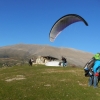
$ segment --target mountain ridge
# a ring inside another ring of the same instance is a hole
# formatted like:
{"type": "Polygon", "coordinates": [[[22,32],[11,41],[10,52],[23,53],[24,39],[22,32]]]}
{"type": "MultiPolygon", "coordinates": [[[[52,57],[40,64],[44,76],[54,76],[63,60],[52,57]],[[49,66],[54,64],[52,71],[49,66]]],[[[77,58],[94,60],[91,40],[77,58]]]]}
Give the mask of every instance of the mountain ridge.
{"type": "Polygon", "coordinates": [[[59,59],[61,59],[62,56],[66,57],[68,61],[68,63],[73,64],[77,66],[81,66],[83,67],[88,60],[92,57],[93,57],[93,54],[88,52],[83,51],[72,48],[56,47],[47,45],[31,44],[16,44],[14,45],[7,46],[1,47],[0,48],[0,58],[9,57],[9,58],[14,57],[19,57],[23,59],[26,58],[24,59],[28,58],[27,59],[34,56],[51,56],[55,57],[59,59]]]}

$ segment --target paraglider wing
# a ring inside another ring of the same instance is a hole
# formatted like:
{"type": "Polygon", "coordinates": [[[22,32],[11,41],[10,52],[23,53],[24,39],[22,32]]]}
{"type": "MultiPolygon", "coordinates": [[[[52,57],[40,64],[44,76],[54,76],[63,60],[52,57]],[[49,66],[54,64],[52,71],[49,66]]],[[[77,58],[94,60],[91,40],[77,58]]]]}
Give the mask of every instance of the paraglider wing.
{"type": "Polygon", "coordinates": [[[51,42],[53,42],[57,36],[61,33],[61,31],[71,24],[73,24],[73,23],[81,21],[84,22],[85,25],[88,26],[88,24],[81,16],[74,14],[70,14],[66,15],[57,20],[51,29],[49,36],[51,42]]]}

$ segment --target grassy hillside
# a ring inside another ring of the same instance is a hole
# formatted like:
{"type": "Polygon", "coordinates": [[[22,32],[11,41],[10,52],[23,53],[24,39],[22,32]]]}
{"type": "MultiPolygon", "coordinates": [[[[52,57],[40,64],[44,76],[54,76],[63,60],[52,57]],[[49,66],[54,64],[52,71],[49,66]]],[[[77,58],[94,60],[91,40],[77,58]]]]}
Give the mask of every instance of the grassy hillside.
{"type": "MultiPolygon", "coordinates": [[[[84,77],[84,72],[82,68],[74,68],[68,67],[64,68],[60,67],[49,67],[41,65],[35,65],[31,67],[27,65],[22,66],[7,67],[0,68],[0,100],[100,100],[100,90],[99,88],[95,89],[93,87],[89,87],[87,86],[88,78],[84,77]]],[[[99,84],[100,86],[100,83],[99,84]]]]}

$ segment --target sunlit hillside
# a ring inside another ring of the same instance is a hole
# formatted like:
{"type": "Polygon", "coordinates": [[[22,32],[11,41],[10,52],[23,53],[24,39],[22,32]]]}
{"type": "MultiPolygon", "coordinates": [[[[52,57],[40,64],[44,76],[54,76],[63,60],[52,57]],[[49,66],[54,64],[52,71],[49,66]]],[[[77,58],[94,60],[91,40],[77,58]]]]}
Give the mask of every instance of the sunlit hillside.
{"type": "Polygon", "coordinates": [[[93,56],[93,54],[88,52],[83,51],[74,49],[75,48],[62,48],[61,46],[61,48],[44,45],[36,45],[32,44],[34,45],[24,44],[18,44],[16,45],[7,46],[3,47],[0,47],[0,58],[7,59],[7,58],[11,59],[9,58],[14,59],[19,61],[23,61],[25,62],[32,57],[43,56],[51,56],[55,57],[59,59],[61,59],[61,58],[63,55],[66,59],[67,57],[68,63],[73,64],[77,66],[84,66],[87,61],[93,56]]]}

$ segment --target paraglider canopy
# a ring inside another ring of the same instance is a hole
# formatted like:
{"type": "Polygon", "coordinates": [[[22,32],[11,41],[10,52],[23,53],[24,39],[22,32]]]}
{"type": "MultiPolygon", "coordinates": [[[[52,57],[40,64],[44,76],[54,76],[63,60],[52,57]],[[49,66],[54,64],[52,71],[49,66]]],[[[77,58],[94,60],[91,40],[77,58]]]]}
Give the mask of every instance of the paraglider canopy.
{"type": "Polygon", "coordinates": [[[53,42],[57,36],[61,33],[61,31],[71,24],[73,24],[73,23],[81,21],[84,22],[85,25],[88,26],[88,23],[80,16],[76,14],[69,14],[67,15],[66,15],[57,20],[52,27],[49,34],[49,38],[51,42],[53,42]]]}

